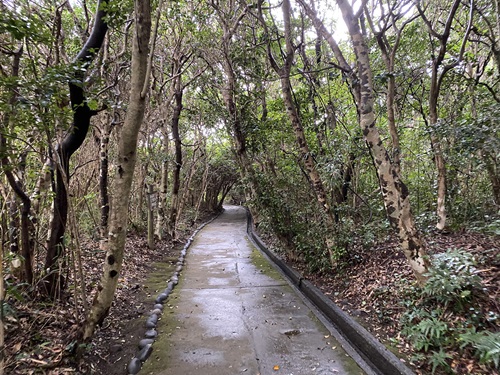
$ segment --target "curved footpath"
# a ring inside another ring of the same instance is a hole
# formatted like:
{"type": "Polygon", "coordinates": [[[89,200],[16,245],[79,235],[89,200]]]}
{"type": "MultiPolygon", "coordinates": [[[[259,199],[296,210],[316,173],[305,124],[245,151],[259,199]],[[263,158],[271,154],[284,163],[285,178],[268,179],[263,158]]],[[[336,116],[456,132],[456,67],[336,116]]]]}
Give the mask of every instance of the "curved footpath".
{"type": "Polygon", "coordinates": [[[142,368],[139,374],[170,375],[218,375],[247,374],[258,375],[277,374],[298,375],[321,374],[375,374],[343,338],[281,273],[253,245],[247,237],[247,215],[244,207],[226,206],[224,213],[198,233],[187,253],[183,270],[178,284],[165,302],[163,313],[157,327],[159,334],[153,346],[153,352],[142,368]]]}

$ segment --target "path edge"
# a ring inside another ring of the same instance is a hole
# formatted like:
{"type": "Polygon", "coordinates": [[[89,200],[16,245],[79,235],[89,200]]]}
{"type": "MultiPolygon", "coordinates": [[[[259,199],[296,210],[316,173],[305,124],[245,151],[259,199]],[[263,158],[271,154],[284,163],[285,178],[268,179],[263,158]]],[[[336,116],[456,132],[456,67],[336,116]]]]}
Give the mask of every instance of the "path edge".
{"type": "Polygon", "coordinates": [[[261,251],[276,265],[296,288],[319,310],[375,372],[382,375],[415,375],[415,373],[410,369],[394,354],[390,351],[368,331],[341,309],[328,297],[310,282],[304,279],[302,275],[292,268],[287,265],[282,259],[270,250],[267,247],[259,236],[254,232],[252,215],[247,207],[247,232],[249,237],[257,247],[261,251]]]}
{"type": "Polygon", "coordinates": [[[226,210],[222,210],[206,221],[198,226],[192,233],[185,243],[176,264],[176,269],[166,283],[166,287],[154,300],[154,304],[152,310],[148,313],[145,325],[147,329],[143,337],[138,343],[138,349],[134,357],[130,360],[126,369],[128,375],[135,375],[139,373],[143,365],[153,352],[153,345],[158,334],[156,330],[157,323],[161,318],[163,311],[163,306],[168,300],[170,295],[179,281],[185,262],[185,258],[190,247],[196,236],[204,227],[212,222],[220,216],[226,210]]]}

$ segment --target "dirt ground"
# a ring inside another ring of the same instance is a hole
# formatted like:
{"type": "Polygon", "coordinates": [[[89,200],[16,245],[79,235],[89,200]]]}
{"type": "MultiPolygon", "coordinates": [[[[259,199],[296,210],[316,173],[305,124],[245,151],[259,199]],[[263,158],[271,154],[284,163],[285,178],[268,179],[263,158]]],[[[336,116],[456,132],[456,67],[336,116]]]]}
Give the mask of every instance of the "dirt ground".
{"type": "MultiPolygon", "coordinates": [[[[157,291],[148,289],[146,282],[148,275],[155,271],[155,263],[167,259],[176,259],[183,245],[175,246],[167,242],[158,243],[155,250],[148,249],[146,240],[142,235],[134,234],[129,237],[120,284],[109,316],[88,346],[86,355],[79,361],[69,354],[74,352],[74,339],[84,311],[74,306],[82,306],[81,300],[75,300],[74,293],[70,293],[55,304],[42,300],[31,301],[20,299],[11,300],[8,307],[13,311],[6,316],[6,374],[92,374],[123,375],[130,360],[137,351],[137,343],[144,333],[144,316],[151,308],[157,291]]],[[[396,348],[399,352],[408,357],[412,350],[399,335],[399,319],[404,310],[400,303],[403,283],[413,282],[413,276],[404,258],[397,249],[396,241],[390,238],[366,250],[356,248],[350,253],[349,266],[324,274],[308,274],[306,265],[297,263],[292,264],[343,309],[352,315],[382,341],[396,348]]],[[[462,247],[477,255],[482,272],[483,284],[490,290],[489,297],[482,308],[500,314],[499,238],[465,232],[449,234],[433,233],[427,240],[431,252],[435,253],[454,247],[462,247]]],[[[91,294],[100,275],[102,256],[96,245],[87,244],[85,272],[89,281],[86,286],[87,293],[91,294]]],[[[481,368],[471,363],[471,358],[457,358],[463,368],[473,369],[472,373],[481,374],[481,368]]],[[[425,366],[412,367],[419,374],[430,373],[425,366]]],[[[186,231],[185,238],[190,235],[186,231]]]]}

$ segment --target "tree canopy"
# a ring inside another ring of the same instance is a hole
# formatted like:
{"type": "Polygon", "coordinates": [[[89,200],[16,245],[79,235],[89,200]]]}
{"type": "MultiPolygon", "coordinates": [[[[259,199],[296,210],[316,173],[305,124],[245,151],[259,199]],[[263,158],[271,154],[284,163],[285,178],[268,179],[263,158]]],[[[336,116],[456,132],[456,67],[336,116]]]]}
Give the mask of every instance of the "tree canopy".
{"type": "Polygon", "coordinates": [[[119,274],[122,254],[127,228],[150,229],[150,248],[157,241],[177,241],[204,213],[221,211],[224,201],[248,206],[258,230],[276,242],[285,258],[303,262],[311,272],[337,272],[350,263],[353,246],[364,238],[397,234],[399,246],[421,287],[427,283],[432,262],[424,237],[436,230],[444,234],[469,228],[494,235],[500,235],[500,24],[498,0],[388,1],[307,0],[259,1],[212,0],[208,1],[91,0],[83,1],[12,0],[0,2],[0,136],[3,275],[10,275],[27,298],[47,297],[57,301],[70,289],[78,296],[76,304],[83,307],[78,320],[87,321],[85,336],[88,340],[109,311],[115,286],[109,288],[105,303],[84,274],[85,247],[79,241],[86,238],[100,242],[104,272],[119,274]],[[90,297],[95,291],[101,300],[100,313],[92,309],[90,297]],[[128,176],[129,188],[123,187],[123,176],[128,176]],[[132,137],[127,129],[137,129],[137,135],[132,137]]]}

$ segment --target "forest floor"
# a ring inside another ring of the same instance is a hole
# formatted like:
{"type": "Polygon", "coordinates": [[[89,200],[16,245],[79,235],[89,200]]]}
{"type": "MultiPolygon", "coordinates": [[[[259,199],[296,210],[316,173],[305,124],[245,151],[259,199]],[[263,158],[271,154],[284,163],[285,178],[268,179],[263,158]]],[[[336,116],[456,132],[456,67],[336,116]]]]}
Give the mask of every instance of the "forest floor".
{"type": "MultiPolygon", "coordinates": [[[[146,234],[132,229],[128,234],[125,248],[122,272],[110,312],[102,327],[98,328],[83,357],[77,360],[73,354],[76,353],[75,338],[79,336],[81,324],[86,314],[80,287],[75,288],[73,279],[69,283],[71,289],[61,295],[61,299],[53,302],[32,293],[28,296],[21,288],[8,291],[6,300],[5,331],[5,356],[4,375],[53,375],[72,374],[121,375],[126,374],[126,367],[137,352],[139,340],[145,335],[145,316],[152,308],[158,291],[149,289],[146,283],[148,276],[162,264],[169,263],[175,264],[187,239],[200,224],[211,217],[206,215],[192,225],[179,232],[177,241],[156,241],[154,250],[148,248],[146,234]]],[[[82,262],[86,283],[85,287],[86,299],[90,303],[102,274],[102,263],[104,259],[104,252],[100,250],[98,241],[89,239],[81,243],[82,262]]],[[[165,276],[165,286],[170,274],[165,276]]],[[[7,281],[13,277],[7,274],[7,281]]]]}
{"type": "MultiPolygon", "coordinates": [[[[404,303],[414,304],[419,301],[409,299],[409,290],[416,285],[412,270],[403,254],[400,250],[396,238],[390,237],[368,249],[355,245],[349,252],[349,258],[345,261],[348,265],[340,268],[336,273],[330,272],[319,274],[309,273],[305,265],[297,262],[289,262],[327,295],[340,307],[361,324],[383,343],[392,350],[418,374],[432,374],[431,365],[428,360],[412,360],[416,353],[401,334],[400,320],[407,308],[404,303]]],[[[449,249],[463,249],[472,254],[477,262],[477,273],[480,277],[483,291],[479,297],[481,313],[485,316],[491,315],[500,316],[500,237],[462,231],[455,233],[434,232],[425,236],[429,254],[442,253],[449,249]]],[[[470,353],[456,353],[450,359],[451,365],[448,373],[457,374],[481,374],[498,375],[498,371],[485,367],[470,353]]],[[[448,314],[447,319],[465,319],[463,316],[448,314]]],[[[496,330],[500,329],[498,320],[492,324],[496,330]]]]}
{"type": "MultiPolygon", "coordinates": [[[[155,270],[155,262],[175,262],[182,248],[182,241],[177,247],[167,242],[157,243],[155,250],[148,249],[146,239],[141,234],[131,234],[128,239],[123,272],[112,309],[103,326],[98,330],[83,359],[77,362],[70,355],[83,311],[75,311],[75,304],[81,307],[81,301],[75,300],[74,293],[70,293],[58,303],[48,303],[42,300],[30,301],[10,300],[10,306],[13,313],[6,316],[6,374],[92,374],[121,375],[126,373],[126,366],[137,351],[137,343],[144,333],[144,316],[151,308],[157,291],[147,289],[146,282],[148,275],[155,270]]],[[[418,374],[431,374],[429,365],[411,363],[412,348],[400,336],[399,320],[405,309],[401,304],[406,286],[414,282],[413,275],[393,238],[387,238],[368,250],[356,245],[350,253],[349,267],[345,267],[334,273],[310,274],[304,264],[294,262],[294,266],[343,309],[356,319],[382,341],[400,353],[418,374]]],[[[431,253],[442,252],[450,248],[464,248],[476,255],[483,284],[488,291],[482,305],[483,311],[492,311],[500,316],[500,259],[499,238],[466,232],[444,234],[434,233],[426,239],[431,253]]],[[[95,255],[84,260],[86,274],[90,281],[86,289],[90,295],[101,274],[102,257],[96,245],[86,244],[95,248],[85,253],[95,255]]],[[[470,357],[457,355],[453,360],[454,374],[491,374],[470,357]]],[[[183,238],[190,237],[187,230],[183,238]]]]}

